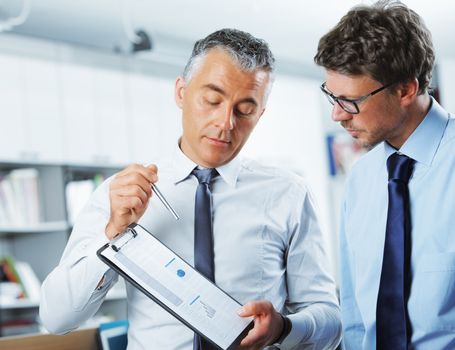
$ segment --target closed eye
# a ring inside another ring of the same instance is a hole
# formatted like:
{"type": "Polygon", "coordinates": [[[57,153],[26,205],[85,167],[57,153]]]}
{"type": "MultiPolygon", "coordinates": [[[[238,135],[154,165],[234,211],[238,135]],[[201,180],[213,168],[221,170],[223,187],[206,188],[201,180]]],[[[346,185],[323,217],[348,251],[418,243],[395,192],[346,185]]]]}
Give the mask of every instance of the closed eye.
{"type": "Polygon", "coordinates": [[[248,113],[244,113],[238,110],[235,110],[234,112],[236,116],[244,118],[251,116],[253,114],[250,112],[248,113]]]}
{"type": "Polygon", "coordinates": [[[220,104],[220,101],[217,100],[204,98],[204,103],[205,103],[212,106],[216,106],[220,104]]]}
{"type": "Polygon", "coordinates": [[[246,103],[239,105],[239,108],[235,108],[234,112],[236,116],[244,118],[252,116],[255,112],[256,110],[255,105],[249,103],[245,104],[246,103]]]}

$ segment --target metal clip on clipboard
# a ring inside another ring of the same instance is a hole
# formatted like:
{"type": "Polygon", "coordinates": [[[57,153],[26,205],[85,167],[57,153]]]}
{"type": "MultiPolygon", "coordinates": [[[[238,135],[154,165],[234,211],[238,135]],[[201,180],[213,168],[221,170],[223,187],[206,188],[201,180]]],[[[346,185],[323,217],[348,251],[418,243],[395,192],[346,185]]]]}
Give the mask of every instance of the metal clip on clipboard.
{"type": "Polygon", "coordinates": [[[124,246],[131,240],[137,236],[137,232],[132,228],[128,227],[119,237],[115,238],[113,242],[111,244],[112,249],[117,252],[119,252],[123,246],[124,246]]]}

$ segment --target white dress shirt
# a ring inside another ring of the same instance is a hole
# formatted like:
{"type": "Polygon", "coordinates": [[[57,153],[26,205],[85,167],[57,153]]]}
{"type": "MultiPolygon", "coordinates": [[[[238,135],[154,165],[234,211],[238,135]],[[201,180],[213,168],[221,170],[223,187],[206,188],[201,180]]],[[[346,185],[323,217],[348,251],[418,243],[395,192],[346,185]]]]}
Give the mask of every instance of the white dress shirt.
{"type": "MultiPolygon", "coordinates": [[[[337,347],[341,334],[340,314],[333,280],[328,271],[328,257],[324,241],[317,220],[312,199],[302,179],[293,174],[260,165],[255,162],[238,157],[229,163],[216,169],[220,175],[212,183],[214,217],[213,222],[215,279],[216,284],[241,303],[264,299],[271,301],[276,309],[288,315],[292,322],[292,330],[281,346],[285,349],[323,349],[337,347]]],[[[97,189],[77,220],[59,265],[53,270],[43,283],[40,316],[45,327],[53,333],[64,333],[74,329],[98,310],[108,290],[118,280],[118,275],[97,258],[95,251],[108,241],[104,233],[109,216],[109,178],[97,189]],[[95,288],[104,275],[105,279],[101,288],[95,288]]],[[[173,155],[163,162],[157,162],[159,180],[158,187],[180,216],[180,221],[175,221],[156,196],[152,196],[148,208],[139,223],[191,264],[193,264],[194,206],[198,180],[190,173],[197,166],[177,148],[173,155]]],[[[130,284],[126,282],[129,326],[128,337],[128,349],[192,349],[193,332],[130,284]]]]}

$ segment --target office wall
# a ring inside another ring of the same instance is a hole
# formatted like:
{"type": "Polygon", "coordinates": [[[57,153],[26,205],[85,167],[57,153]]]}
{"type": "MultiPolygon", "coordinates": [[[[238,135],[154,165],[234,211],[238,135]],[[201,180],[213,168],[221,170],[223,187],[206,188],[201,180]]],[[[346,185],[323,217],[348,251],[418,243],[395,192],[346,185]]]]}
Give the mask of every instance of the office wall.
{"type": "MultiPolygon", "coordinates": [[[[12,35],[1,35],[0,40],[0,74],[5,78],[0,80],[0,90],[5,98],[0,99],[0,161],[12,161],[122,166],[132,162],[150,163],[160,154],[172,148],[181,132],[179,110],[175,105],[173,95],[175,77],[183,70],[182,66],[89,49],[60,43],[12,35]]],[[[322,99],[318,87],[320,81],[297,75],[278,74],[268,102],[267,109],[245,149],[244,154],[294,171],[304,176],[310,185],[320,210],[320,216],[329,242],[336,242],[331,221],[332,214],[329,189],[324,125],[322,121],[322,99]]],[[[332,243],[331,250],[337,249],[332,243]]]]}
{"type": "Polygon", "coordinates": [[[455,59],[442,59],[438,64],[438,76],[440,92],[440,97],[442,106],[447,110],[453,114],[455,114],[455,59]]]}
{"type": "Polygon", "coordinates": [[[123,165],[142,158],[140,143],[146,138],[153,150],[170,147],[170,143],[162,135],[169,135],[169,139],[175,139],[179,133],[179,113],[173,101],[173,79],[169,78],[172,69],[162,64],[153,64],[151,69],[129,57],[52,42],[23,37],[2,35],[0,39],[0,72],[2,76],[0,87],[4,98],[0,99],[0,122],[0,160],[8,161],[42,162],[88,164],[104,164],[123,165]],[[149,115],[148,124],[140,123],[145,115],[149,115]]]}

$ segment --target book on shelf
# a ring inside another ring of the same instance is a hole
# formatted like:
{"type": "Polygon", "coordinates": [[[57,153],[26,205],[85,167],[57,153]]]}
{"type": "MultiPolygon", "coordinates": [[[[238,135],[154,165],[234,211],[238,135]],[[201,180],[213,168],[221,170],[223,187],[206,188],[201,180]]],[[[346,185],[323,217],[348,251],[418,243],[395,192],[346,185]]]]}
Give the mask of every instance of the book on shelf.
{"type": "Polygon", "coordinates": [[[16,269],[26,294],[27,299],[30,301],[39,303],[40,297],[41,282],[40,281],[33,270],[30,264],[22,261],[16,261],[16,269]]]}
{"type": "Polygon", "coordinates": [[[40,289],[41,283],[28,262],[16,261],[10,256],[6,256],[4,257],[0,257],[0,305],[3,303],[10,303],[16,300],[27,300],[31,302],[39,303],[40,295],[40,289]]]}
{"type": "Polygon", "coordinates": [[[74,180],[67,183],[65,188],[68,217],[69,222],[72,224],[74,223],[78,215],[86,204],[96,187],[104,181],[104,176],[97,174],[92,177],[87,179],[78,180],[74,180]]]}
{"type": "Polygon", "coordinates": [[[0,301],[5,301],[13,299],[21,299],[27,297],[25,290],[18,273],[14,259],[9,256],[0,258],[0,301]]]}
{"type": "Polygon", "coordinates": [[[39,173],[37,169],[33,168],[22,168],[18,169],[14,169],[8,172],[2,172],[0,175],[0,225],[6,226],[10,225],[14,226],[38,224],[41,220],[41,216],[39,196],[39,173]]]}

